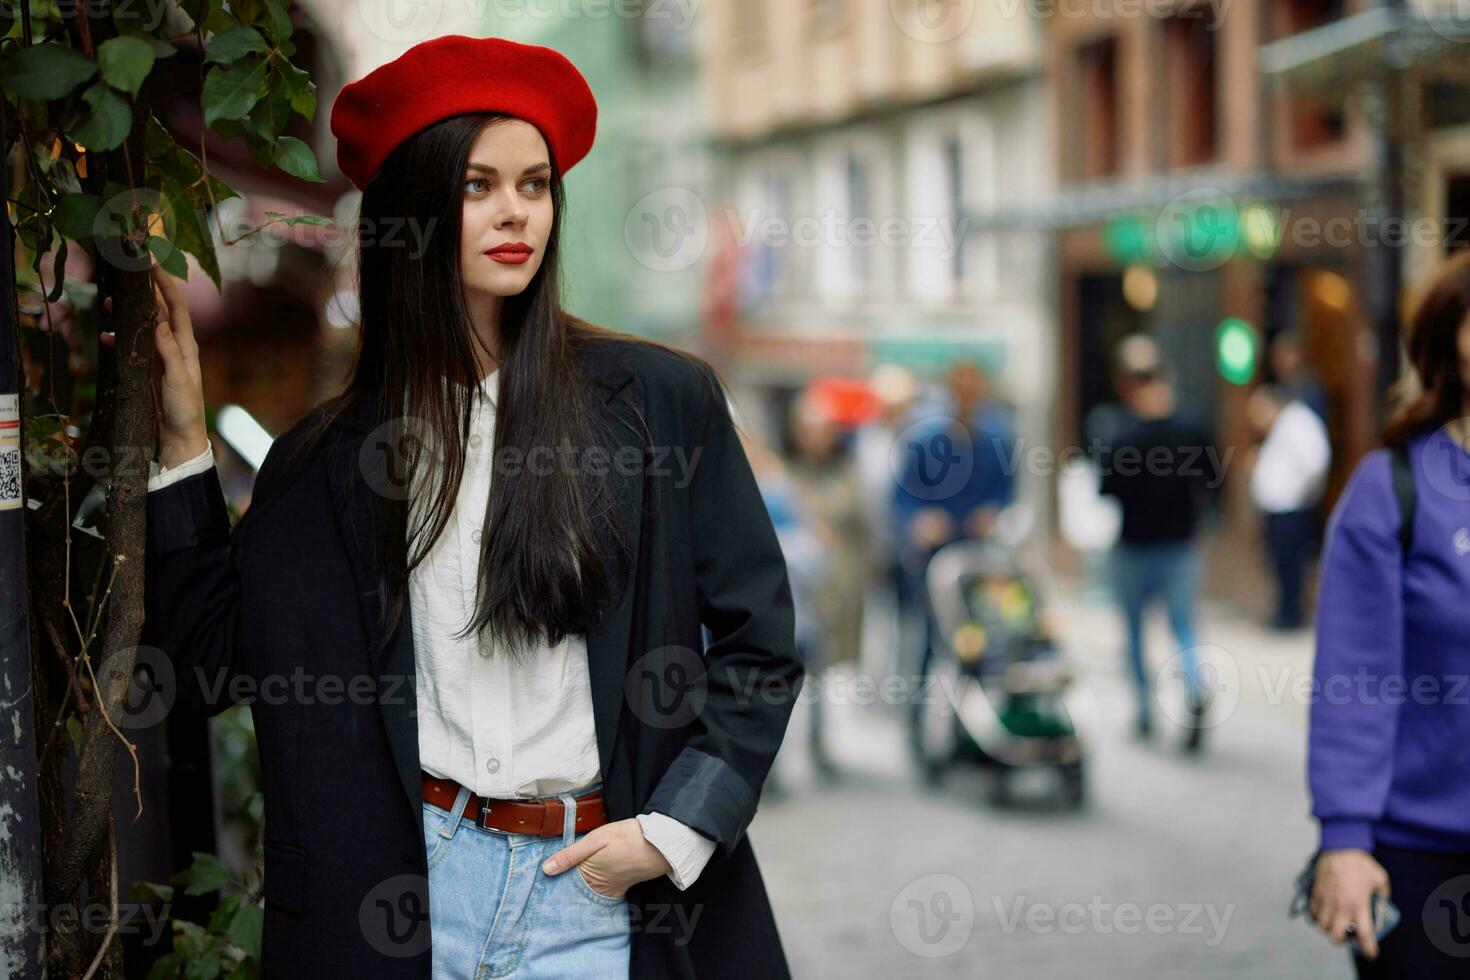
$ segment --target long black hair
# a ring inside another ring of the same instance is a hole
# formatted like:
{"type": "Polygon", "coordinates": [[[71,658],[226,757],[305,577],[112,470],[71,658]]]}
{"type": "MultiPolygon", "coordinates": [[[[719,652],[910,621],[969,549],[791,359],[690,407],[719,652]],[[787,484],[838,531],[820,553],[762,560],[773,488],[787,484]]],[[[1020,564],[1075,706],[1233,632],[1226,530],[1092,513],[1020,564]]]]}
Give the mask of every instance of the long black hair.
{"type": "MultiPolygon", "coordinates": [[[[379,645],[392,634],[403,614],[410,571],[422,562],[452,517],[466,459],[466,448],[480,383],[472,346],[476,342],[461,274],[460,248],[465,168],[473,144],[485,126],[509,117],[492,112],[454,116],[426,128],[393,150],[363,191],[358,226],[360,337],[356,360],[347,388],[327,405],[319,426],[323,431],[349,405],[365,398],[388,419],[409,419],[433,437],[433,488],[411,508],[406,500],[385,498],[387,547],[380,593],[386,597],[379,645]]],[[[588,466],[556,466],[495,472],[482,529],[477,593],[472,617],[461,635],[480,630],[496,639],[481,651],[503,650],[518,662],[529,656],[540,642],[557,645],[569,634],[580,633],[622,594],[598,545],[598,529],[607,530],[622,555],[631,554],[606,483],[588,466]]],[[[578,355],[587,345],[615,341],[650,344],[685,357],[693,356],[658,342],[588,324],[562,310],[558,256],[565,201],[561,170],[553,157],[550,185],[555,216],[541,265],[525,291],[502,301],[493,460],[528,459],[534,447],[594,446],[604,434],[595,399],[607,397],[594,383],[578,355]]]]}

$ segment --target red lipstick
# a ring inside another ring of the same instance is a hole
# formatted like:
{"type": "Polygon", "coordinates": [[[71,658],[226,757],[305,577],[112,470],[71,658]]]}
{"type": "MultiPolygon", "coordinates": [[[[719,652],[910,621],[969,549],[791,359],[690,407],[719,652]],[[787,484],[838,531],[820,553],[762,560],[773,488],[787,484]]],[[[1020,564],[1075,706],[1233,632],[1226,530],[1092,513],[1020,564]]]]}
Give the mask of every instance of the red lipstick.
{"type": "Polygon", "coordinates": [[[535,250],[521,241],[499,245],[483,253],[494,261],[504,264],[524,264],[535,250]]]}

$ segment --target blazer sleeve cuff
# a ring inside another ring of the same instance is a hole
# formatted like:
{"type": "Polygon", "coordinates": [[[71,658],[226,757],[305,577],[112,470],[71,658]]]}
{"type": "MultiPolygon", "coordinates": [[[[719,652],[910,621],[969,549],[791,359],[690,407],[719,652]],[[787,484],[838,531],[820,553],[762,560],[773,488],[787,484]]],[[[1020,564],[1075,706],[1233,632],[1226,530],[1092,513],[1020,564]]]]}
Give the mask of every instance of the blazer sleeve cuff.
{"type": "Polygon", "coordinates": [[[231,521],[216,467],[211,466],[201,472],[184,477],[147,495],[147,533],[150,546],[155,554],[161,555],[206,544],[222,543],[229,540],[231,521]]]}
{"type": "Polygon", "coordinates": [[[645,838],[670,862],[671,869],[667,876],[680,890],[685,890],[696,880],[716,848],[716,843],[663,813],[640,813],[637,818],[645,838]]]}
{"type": "Polygon", "coordinates": [[[174,467],[167,467],[154,460],[149,462],[150,472],[147,483],[147,489],[150,493],[170,485],[183,478],[203,472],[214,465],[214,460],[211,442],[207,441],[205,450],[195,457],[174,467]]]}
{"type": "Polygon", "coordinates": [[[643,808],[642,813],[661,812],[716,842],[727,856],[734,850],[755,812],[757,799],[749,784],[723,760],[687,745],[673,761],[643,808]]]}

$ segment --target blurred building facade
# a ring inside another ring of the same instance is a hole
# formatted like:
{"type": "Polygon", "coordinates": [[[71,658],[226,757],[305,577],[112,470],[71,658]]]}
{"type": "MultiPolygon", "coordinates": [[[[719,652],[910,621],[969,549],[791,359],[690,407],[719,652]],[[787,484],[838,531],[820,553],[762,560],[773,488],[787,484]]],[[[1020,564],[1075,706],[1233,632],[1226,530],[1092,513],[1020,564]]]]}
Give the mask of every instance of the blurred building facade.
{"type": "Polygon", "coordinates": [[[956,359],[974,359],[991,370],[996,394],[1016,404],[1018,427],[1031,446],[1047,440],[1056,358],[1048,237],[1027,228],[976,228],[1005,207],[1043,202],[1051,193],[1052,163],[1039,25],[1000,2],[951,5],[870,0],[716,0],[707,5],[702,65],[719,176],[710,218],[716,249],[714,283],[725,290],[709,323],[712,345],[743,384],[775,392],[817,375],[861,376],[880,363],[899,363],[935,380],[956,359]]]}
{"type": "MultiPolygon", "coordinates": [[[[1372,242],[1362,235],[1361,176],[1370,161],[1370,140],[1359,107],[1269,86],[1259,70],[1260,43],[1342,17],[1341,5],[1329,0],[1238,0],[1229,4],[1139,5],[1131,17],[1101,11],[1045,20],[1053,122],[1059,132],[1061,191],[1053,208],[1039,219],[1059,229],[1057,287],[1061,309],[1057,441],[1069,445],[1081,438],[1083,418],[1092,407],[1112,397],[1108,354],[1121,335],[1140,330],[1158,339],[1175,367],[1180,406],[1208,422],[1221,452],[1234,453],[1219,500],[1223,529],[1216,569],[1238,569],[1255,547],[1244,452],[1255,440],[1244,407],[1251,388],[1266,375],[1256,356],[1282,330],[1300,333],[1308,365],[1327,391],[1328,423],[1336,452],[1327,506],[1373,438],[1376,363],[1364,289],[1372,242]],[[1248,363],[1228,363],[1240,353],[1221,346],[1227,323],[1254,340],[1248,363]]],[[[1231,572],[1216,583],[1247,595],[1256,590],[1231,572]]]]}

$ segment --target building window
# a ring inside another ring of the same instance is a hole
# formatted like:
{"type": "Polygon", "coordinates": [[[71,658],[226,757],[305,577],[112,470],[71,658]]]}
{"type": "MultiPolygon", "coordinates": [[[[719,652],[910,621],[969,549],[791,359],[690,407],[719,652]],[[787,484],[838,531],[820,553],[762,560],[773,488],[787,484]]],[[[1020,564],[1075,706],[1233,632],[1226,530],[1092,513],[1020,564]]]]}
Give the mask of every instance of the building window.
{"type": "MultiPolygon", "coordinates": [[[[1319,96],[1302,94],[1290,96],[1287,103],[1292,145],[1297,149],[1308,149],[1334,143],[1342,139],[1345,132],[1345,116],[1342,108],[1319,96]]],[[[1344,0],[1286,0],[1276,7],[1275,35],[1279,38],[1295,35],[1318,28],[1343,17],[1345,13],[1344,0]]]]}
{"type": "Polygon", "coordinates": [[[850,272],[853,278],[854,294],[862,298],[870,295],[873,270],[873,252],[876,247],[876,233],[860,235],[853,233],[861,221],[865,232],[877,226],[872,211],[869,175],[866,165],[855,153],[847,156],[847,202],[849,233],[847,237],[851,259],[850,272]]]}
{"type": "Polygon", "coordinates": [[[1446,228],[1445,245],[1447,253],[1470,247],[1470,174],[1460,173],[1449,177],[1446,188],[1446,228]]]}
{"type": "Polygon", "coordinates": [[[740,57],[751,59],[764,57],[767,52],[768,13],[766,0],[743,0],[734,5],[733,46],[740,57]]]}
{"type": "Polygon", "coordinates": [[[1079,47],[1077,52],[1079,95],[1077,107],[1081,143],[1080,164],[1077,176],[1086,181],[1114,175],[1119,170],[1117,44],[1116,38],[1108,38],[1079,47]]]}
{"type": "Polygon", "coordinates": [[[1189,8],[1163,22],[1167,103],[1167,160],[1170,167],[1195,166],[1213,161],[1217,155],[1217,102],[1218,98],[1216,34],[1202,8],[1189,8]]]}
{"type": "Polygon", "coordinates": [[[848,0],[806,0],[806,32],[809,37],[816,38],[830,37],[842,33],[848,26],[848,0]]]}
{"type": "MultiPolygon", "coordinates": [[[[958,135],[952,134],[944,139],[943,151],[948,197],[947,208],[953,230],[964,226],[965,203],[964,162],[963,146],[958,135]]],[[[963,296],[966,270],[964,244],[957,241],[953,250],[951,266],[951,276],[957,292],[963,296]]]]}

